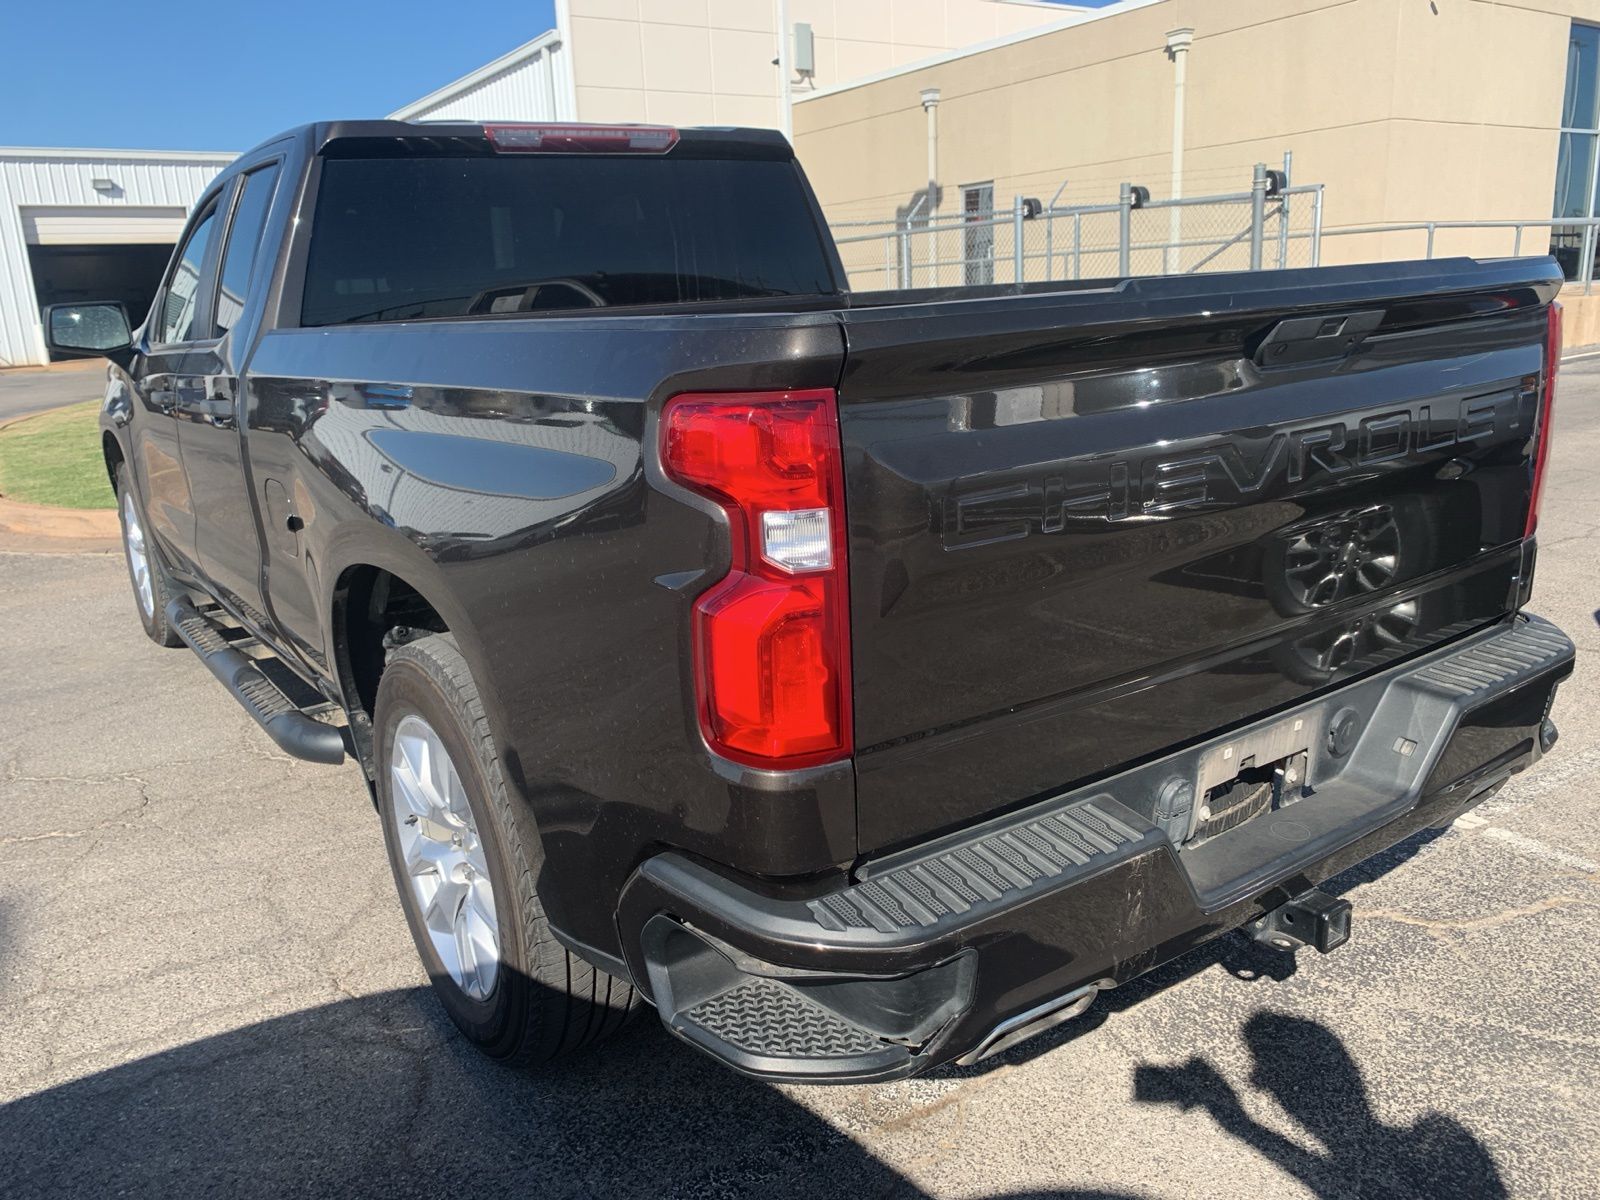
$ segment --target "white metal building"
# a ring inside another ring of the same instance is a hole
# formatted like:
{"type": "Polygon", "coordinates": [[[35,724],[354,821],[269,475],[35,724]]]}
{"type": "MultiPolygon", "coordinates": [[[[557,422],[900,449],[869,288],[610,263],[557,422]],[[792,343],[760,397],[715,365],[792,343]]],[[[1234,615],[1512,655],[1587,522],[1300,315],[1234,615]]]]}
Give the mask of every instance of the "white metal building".
{"type": "Polygon", "coordinates": [[[478,120],[488,116],[513,117],[524,120],[576,120],[570,55],[564,52],[566,43],[559,30],[552,29],[475,71],[390,114],[399,120],[478,120]]]}
{"type": "MultiPolygon", "coordinates": [[[[555,0],[556,28],[390,114],[404,120],[573,120],[788,127],[791,98],[943,52],[1059,20],[1071,7],[1037,0],[680,0],[555,0]]],[[[46,304],[86,300],[121,300],[136,323],[144,317],[188,210],[233,155],[192,152],[0,148],[0,368],[47,362],[39,309],[46,304]]]]}
{"type": "Polygon", "coordinates": [[[143,319],[188,212],[211,180],[236,156],[230,153],[26,148],[0,148],[0,368],[48,362],[40,316],[42,305],[83,300],[121,300],[135,323],[143,319]]]}

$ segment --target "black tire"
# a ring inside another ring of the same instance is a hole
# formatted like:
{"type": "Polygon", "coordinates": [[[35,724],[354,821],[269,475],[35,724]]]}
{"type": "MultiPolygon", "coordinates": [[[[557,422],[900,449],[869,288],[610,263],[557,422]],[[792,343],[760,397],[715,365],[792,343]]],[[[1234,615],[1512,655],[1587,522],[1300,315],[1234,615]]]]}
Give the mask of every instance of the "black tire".
{"type": "Polygon", "coordinates": [[[552,935],[535,887],[542,863],[542,848],[530,814],[512,801],[478,693],[454,638],[445,634],[426,637],[390,652],[375,700],[374,750],[379,808],[390,863],[415,944],[438,996],[454,1024],[488,1056],[518,1065],[551,1062],[614,1033],[641,1004],[636,989],[567,951],[552,935]],[[423,717],[444,744],[466,791],[490,876],[500,941],[500,969],[486,999],[469,996],[446,971],[429,935],[403,862],[390,771],[396,727],[411,713],[423,717]]]}
{"type": "Polygon", "coordinates": [[[167,620],[165,609],[174,592],[160,561],[156,548],[149,540],[149,523],[132,487],[128,466],[120,462],[115,469],[115,485],[124,556],[137,613],[148,637],[158,645],[169,648],[184,645],[182,638],[167,620]],[[144,554],[151,593],[151,606],[147,613],[136,573],[128,520],[130,504],[144,537],[144,554]]]}

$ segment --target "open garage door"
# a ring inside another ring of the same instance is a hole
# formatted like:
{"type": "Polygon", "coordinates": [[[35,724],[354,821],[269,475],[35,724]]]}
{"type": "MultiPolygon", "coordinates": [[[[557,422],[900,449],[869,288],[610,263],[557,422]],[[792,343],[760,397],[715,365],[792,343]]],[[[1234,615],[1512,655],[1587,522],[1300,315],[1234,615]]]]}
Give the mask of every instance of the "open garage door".
{"type": "Polygon", "coordinates": [[[182,231],[186,215],[184,209],[176,207],[43,206],[21,208],[25,239],[31,245],[175,244],[182,231]]]}
{"type": "Polygon", "coordinates": [[[86,301],[118,301],[124,304],[135,327],[145,319],[186,216],[182,208],[86,207],[23,207],[21,214],[38,305],[86,301]]]}

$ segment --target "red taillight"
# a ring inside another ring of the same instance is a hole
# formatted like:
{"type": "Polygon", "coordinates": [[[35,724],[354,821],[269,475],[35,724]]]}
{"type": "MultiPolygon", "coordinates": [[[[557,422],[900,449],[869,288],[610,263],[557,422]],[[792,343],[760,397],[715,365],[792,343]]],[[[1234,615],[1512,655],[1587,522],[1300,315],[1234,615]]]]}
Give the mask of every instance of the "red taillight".
{"type": "Polygon", "coordinates": [[[1536,421],[1533,479],[1524,537],[1531,537],[1536,530],[1553,430],[1553,406],[1558,370],[1562,348],[1562,310],[1559,302],[1552,302],[1548,309],[1544,372],[1536,421]]]}
{"type": "Polygon", "coordinates": [[[694,607],[693,636],[701,726],[708,743],[720,754],[747,765],[782,769],[814,765],[847,757],[851,751],[848,607],[842,461],[834,392],[821,390],[750,394],[681,395],[668,401],[662,417],[661,454],[665,472],[680,484],[717,502],[728,515],[732,561],[727,575],[700,596],[694,607]]]}
{"type": "Polygon", "coordinates": [[[532,123],[484,125],[485,134],[495,150],[501,152],[592,153],[647,153],[664,154],[676,144],[679,132],[673,127],[646,125],[599,125],[532,123]]]}

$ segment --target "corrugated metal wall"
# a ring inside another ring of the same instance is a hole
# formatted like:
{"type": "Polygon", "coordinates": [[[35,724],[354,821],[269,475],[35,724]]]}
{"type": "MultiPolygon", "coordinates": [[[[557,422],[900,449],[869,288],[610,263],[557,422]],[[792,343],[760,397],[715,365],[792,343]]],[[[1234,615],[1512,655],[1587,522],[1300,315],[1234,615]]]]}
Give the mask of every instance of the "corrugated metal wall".
{"type": "Polygon", "coordinates": [[[45,362],[37,301],[26,247],[22,208],[38,206],[69,206],[103,209],[112,217],[119,208],[167,207],[189,209],[232,155],[124,154],[111,151],[37,151],[0,149],[0,367],[45,362]],[[95,178],[112,180],[118,189],[105,195],[92,187],[95,178]]]}
{"type": "Polygon", "coordinates": [[[575,120],[575,114],[569,110],[571,57],[553,31],[520,48],[483,72],[475,73],[391,114],[405,120],[495,120],[538,121],[575,120]]]}

